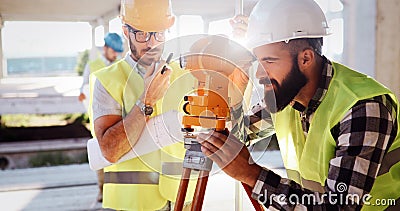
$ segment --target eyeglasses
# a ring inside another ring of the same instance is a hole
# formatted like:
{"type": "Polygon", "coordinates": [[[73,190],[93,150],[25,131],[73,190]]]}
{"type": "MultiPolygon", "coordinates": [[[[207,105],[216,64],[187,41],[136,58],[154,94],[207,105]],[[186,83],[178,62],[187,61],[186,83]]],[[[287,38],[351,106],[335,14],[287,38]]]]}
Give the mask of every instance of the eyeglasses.
{"type": "Polygon", "coordinates": [[[152,35],[154,35],[156,41],[160,42],[164,42],[165,40],[165,33],[163,32],[146,32],[138,30],[133,29],[131,26],[127,25],[126,26],[131,33],[134,34],[135,40],[140,43],[144,43],[149,41],[152,35]]]}

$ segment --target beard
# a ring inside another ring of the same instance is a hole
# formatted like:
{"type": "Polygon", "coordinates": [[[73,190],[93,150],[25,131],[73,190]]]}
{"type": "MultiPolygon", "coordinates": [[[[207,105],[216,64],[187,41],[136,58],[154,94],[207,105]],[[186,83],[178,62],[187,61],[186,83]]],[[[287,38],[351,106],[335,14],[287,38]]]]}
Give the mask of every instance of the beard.
{"type": "Polygon", "coordinates": [[[161,56],[162,51],[163,49],[162,44],[157,46],[154,48],[150,48],[150,47],[143,49],[139,51],[138,50],[129,38],[129,40],[130,48],[132,56],[137,62],[144,66],[149,66],[155,62],[159,61],[161,56]],[[157,54],[153,56],[151,56],[148,54],[146,54],[147,52],[151,53],[153,52],[157,54]]]}
{"type": "MultiPolygon", "coordinates": [[[[267,108],[271,113],[275,113],[283,110],[294,98],[304,86],[307,82],[307,78],[300,70],[297,61],[297,56],[292,58],[292,67],[289,73],[282,82],[280,86],[276,80],[273,79],[269,82],[276,88],[274,89],[264,91],[264,100],[267,108]]],[[[267,80],[262,80],[261,78],[260,83],[263,84],[268,84],[267,80]]]]}
{"type": "Polygon", "coordinates": [[[118,58],[115,56],[113,56],[107,53],[105,56],[107,60],[111,63],[112,63],[118,58]]]}

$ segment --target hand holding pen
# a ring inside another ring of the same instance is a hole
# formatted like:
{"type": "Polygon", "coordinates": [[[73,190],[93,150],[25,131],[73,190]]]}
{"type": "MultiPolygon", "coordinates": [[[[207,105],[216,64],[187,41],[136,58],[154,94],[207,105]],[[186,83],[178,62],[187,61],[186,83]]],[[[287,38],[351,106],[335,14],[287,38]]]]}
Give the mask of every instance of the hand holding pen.
{"type": "Polygon", "coordinates": [[[150,105],[154,105],[158,100],[162,98],[168,89],[171,71],[167,71],[169,70],[168,65],[171,61],[173,54],[174,53],[170,53],[167,59],[161,69],[161,71],[157,68],[153,68],[153,71],[147,71],[144,77],[145,85],[145,91],[143,96],[144,98],[143,100],[145,104],[150,105]]]}
{"type": "Polygon", "coordinates": [[[168,65],[170,63],[173,56],[173,52],[172,54],[171,52],[167,58],[166,62],[161,71],[161,74],[165,74],[163,73],[165,72],[167,67],[165,66],[168,65]]]}

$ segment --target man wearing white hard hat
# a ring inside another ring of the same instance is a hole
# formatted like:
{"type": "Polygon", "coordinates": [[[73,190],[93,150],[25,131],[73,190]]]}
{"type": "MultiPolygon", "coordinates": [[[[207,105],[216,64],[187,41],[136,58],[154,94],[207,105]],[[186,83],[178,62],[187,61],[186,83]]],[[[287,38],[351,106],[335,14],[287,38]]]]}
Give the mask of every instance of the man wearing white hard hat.
{"type": "Polygon", "coordinates": [[[266,207],[282,210],[306,209],[311,210],[370,210],[399,209],[400,187],[400,151],[399,102],[393,93],[385,87],[371,78],[326,58],[321,51],[324,36],[329,35],[327,22],[321,8],[312,0],[260,0],[251,13],[247,32],[249,46],[257,58],[259,65],[256,75],[264,89],[264,102],[257,106],[255,115],[244,118],[247,124],[248,139],[261,138],[263,131],[258,130],[257,124],[272,119],[288,179],[284,178],[270,170],[253,162],[247,149],[233,136],[228,136],[218,133],[200,134],[197,139],[203,144],[202,151],[219,165],[230,176],[252,187],[252,196],[266,207]],[[272,115],[259,115],[268,113],[272,115]]]}

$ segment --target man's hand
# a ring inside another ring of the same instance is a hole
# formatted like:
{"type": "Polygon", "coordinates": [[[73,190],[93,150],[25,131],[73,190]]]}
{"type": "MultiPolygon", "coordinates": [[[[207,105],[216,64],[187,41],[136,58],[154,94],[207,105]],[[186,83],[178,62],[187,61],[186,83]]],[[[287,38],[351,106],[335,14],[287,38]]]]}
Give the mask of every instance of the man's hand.
{"type": "Polygon", "coordinates": [[[149,69],[144,76],[145,88],[142,101],[147,105],[155,105],[156,102],[164,96],[169,86],[170,77],[171,73],[172,72],[170,67],[168,65],[164,70],[162,74],[161,71],[165,65],[167,65],[164,61],[161,61],[156,70],[153,64],[149,69]]]}
{"type": "Polygon", "coordinates": [[[245,38],[247,32],[248,24],[248,17],[243,15],[237,15],[231,19],[230,20],[229,22],[233,29],[232,33],[234,37],[241,38],[245,38]]]}
{"type": "Polygon", "coordinates": [[[237,138],[232,135],[228,136],[228,137],[221,133],[212,131],[207,134],[198,134],[197,139],[202,146],[201,149],[204,154],[212,160],[227,174],[233,178],[249,185],[250,187],[254,187],[255,184],[261,170],[261,167],[254,163],[251,158],[248,150],[237,138]]]}
{"type": "Polygon", "coordinates": [[[229,79],[231,83],[229,83],[229,95],[231,98],[231,105],[229,106],[234,106],[241,102],[242,102],[244,94],[245,91],[249,81],[249,77],[240,69],[236,68],[233,72],[233,73],[229,75],[229,79]]]}
{"type": "Polygon", "coordinates": [[[78,97],[78,100],[81,102],[86,99],[86,98],[85,94],[81,93],[80,94],[78,97]]]}

